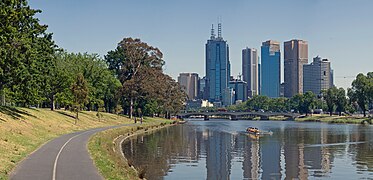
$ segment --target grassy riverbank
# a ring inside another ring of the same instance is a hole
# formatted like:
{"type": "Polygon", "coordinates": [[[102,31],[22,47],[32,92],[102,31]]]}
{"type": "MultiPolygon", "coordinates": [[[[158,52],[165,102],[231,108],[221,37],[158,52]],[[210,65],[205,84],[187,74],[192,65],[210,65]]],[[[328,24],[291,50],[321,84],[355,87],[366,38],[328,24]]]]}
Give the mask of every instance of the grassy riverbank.
{"type": "Polygon", "coordinates": [[[48,141],[63,134],[71,133],[72,132],[98,127],[102,127],[127,123],[133,123],[127,118],[113,114],[103,113],[103,117],[99,120],[96,115],[96,112],[83,112],[79,114],[79,119],[76,125],[74,123],[75,121],[74,116],[75,114],[68,111],[59,110],[55,111],[51,111],[47,109],[34,109],[24,108],[0,107],[0,179],[8,179],[8,175],[13,168],[23,159],[43,144],[48,141]]]}
{"type": "Polygon", "coordinates": [[[100,132],[93,136],[90,140],[88,146],[89,151],[94,161],[96,166],[105,179],[127,180],[128,179],[138,179],[143,175],[137,170],[124,158],[119,150],[120,141],[124,138],[131,136],[135,134],[145,133],[150,131],[155,130],[173,123],[174,122],[170,120],[151,118],[146,118],[143,124],[138,126],[127,127],[123,127],[115,129],[105,130],[107,131],[100,132]]]}
{"type": "Polygon", "coordinates": [[[299,122],[317,122],[334,123],[353,124],[363,124],[365,123],[372,124],[372,118],[367,117],[349,116],[339,116],[335,115],[331,116],[324,114],[326,115],[313,114],[315,115],[298,118],[294,119],[299,122]]]}

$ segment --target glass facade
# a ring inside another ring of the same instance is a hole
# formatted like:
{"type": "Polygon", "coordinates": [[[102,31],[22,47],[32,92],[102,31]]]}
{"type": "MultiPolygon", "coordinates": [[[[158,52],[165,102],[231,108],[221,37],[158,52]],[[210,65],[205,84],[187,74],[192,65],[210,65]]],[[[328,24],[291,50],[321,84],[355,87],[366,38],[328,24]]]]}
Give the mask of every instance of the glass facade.
{"type": "Polygon", "coordinates": [[[280,84],[281,72],[280,70],[281,66],[280,57],[281,59],[280,47],[279,43],[274,41],[267,41],[262,43],[261,50],[261,95],[264,95],[273,98],[279,97],[280,93],[280,84]]]}
{"type": "Polygon", "coordinates": [[[226,41],[224,41],[222,37],[215,37],[213,34],[207,42],[205,47],[206,49],[206,88],[208,100],[211,102],[222,102],[224,94],[224,92],[228,87],[230,75],[229,49],[226,41]]]}

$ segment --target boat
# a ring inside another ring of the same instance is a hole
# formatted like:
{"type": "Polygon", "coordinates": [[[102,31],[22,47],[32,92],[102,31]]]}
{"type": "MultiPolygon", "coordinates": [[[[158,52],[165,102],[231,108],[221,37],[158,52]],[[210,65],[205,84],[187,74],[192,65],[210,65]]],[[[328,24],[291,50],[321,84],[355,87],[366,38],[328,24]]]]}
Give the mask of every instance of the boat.
{"type": "Polygon", "coordinates": [[[263,135],[271,135],[274,133],[271,131],[262,131],[255,127],[249,127],[246,129],[246,133],[253,135],[258,135],[256,136],[263,135]]]}
{"type": "Polygon", "coordinates": [[[254,127],[248,127],[246,130],[246,132],[250,134],[259,135],[260,133],[259,129],[254,127]]]}

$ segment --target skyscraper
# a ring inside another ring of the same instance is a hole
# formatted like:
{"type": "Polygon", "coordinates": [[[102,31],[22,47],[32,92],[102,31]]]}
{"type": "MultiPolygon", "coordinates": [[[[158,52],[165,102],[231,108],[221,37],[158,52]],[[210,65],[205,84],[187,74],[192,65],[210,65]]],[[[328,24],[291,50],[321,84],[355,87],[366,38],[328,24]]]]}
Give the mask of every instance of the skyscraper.
{"type": "Polygon", "coordinates": [[[267,41],[262,43],[261,50],[261,95],[263,95],[274,98],[279,97],[280,91],[280,84],[281,72],[280,67],[281,69],[280,58],[281,57],[280,50],[280,43],[275,41],[269,40],[267,41]]]}
{"type": "Polygon", "coordinates": [[[178,82],[181,86],[188,96],[188,99],[192,100],[197,98],[198,92],[198,74],[194,73],[180,73],[178,78],[178,82]]]}
{"type": "Polygon", "coordinates": [[[205,47],[206,53],[206,88],[208,96],[208,100],[211,102],[221,102],[223,99],[224,92],[227,91],[230,75],[229,49],[227,42],[223,38],[221,34],[221,22],[218,25],[218,37],[214,33],[214,29],[212,26],[211,33],[211,37],[207,42],[205,47]]]}
{"type": "Polygon", "coordinates": [[[242,50],[242,67],[243,77],[243,81],[247,82],[247,86],[248,94],[251,98],[254,95],[258,95],[259,93],[259,82],[258,77],[259,79],[258,68],[258,57],[257,50],[253,48],[246,48],[242,50]]]}
{"type": "Polygon", "coordinates": [[[317,95],[323,90],[327,90],[333,86],[332,72],[331,65],[330,61],[327,59],[322,59],[322,58],[318,56],[314,58],[313,57],[313,62],[309,64],[304,65],[303,68],[303,84],[304,82],[303,92],[311,91],[317,95]]]}
{"type": "Polygon", "coordinates": [[[284,91],[284,96],[287,97],[291,97],[299,93],[303,93],[303,65],[308,63],[308,42],[303,40],[297,40],[295,39],[290,41],[284,42],[284,84],[285,82],[284,91]]]}

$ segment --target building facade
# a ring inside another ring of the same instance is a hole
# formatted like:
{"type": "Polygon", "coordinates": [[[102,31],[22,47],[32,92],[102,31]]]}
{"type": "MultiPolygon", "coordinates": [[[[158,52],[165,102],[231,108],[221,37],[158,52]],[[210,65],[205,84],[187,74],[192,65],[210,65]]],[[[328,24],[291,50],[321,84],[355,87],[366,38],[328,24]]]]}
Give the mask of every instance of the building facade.
{"type": "Polygon", "coordinates": [[[211,33],[211,37],[207,42],[205,46],[206,60],[206,85],[205,89],[207,92],[208,101],[212,102],[221,102],[224,98],[223,96],[227,94],[228,90],[228,85],[230,77],[230,69],[229,52],[229,48],[227,42],[223,38],[221,34],[221,25],[219,22],[218,27],[218,35],[217,38],[214,32],[214,28],[212,28],[211,33]]]}
{"type": "Polygon", "coordinates": [[[320,94],[322,90],[326,90],[332,87],[333,85],[333,81],[331,65],[330,61],[327,59],[322,59],[322,58],[318,56],[314,58],[313,57],[313,62],[309,64],[304,65],[303,68],[303,92],[311,91],[312,92],[317,95],[319,95],[320,94]]]}
{"type": "Polygon", "coordinates": [[[247,100],[248,98],[248,92],[247,88],[248,88],[247,82],[240,80],[234,80],[229,82],[229,87],[233,89],[234,91],[234,103],[237,104],[237,102],[243,102],[247,100]]]}
{"type": "Polygon", "coordinates": [[[260,94],[263,95],[273,98],[279,97],[280,92],[281,70],[281,62],[280,43],[275,41],[269,40],[270,41],[263,42],[261,48],[261,68],[260,73],[261,85],[260,94]]]}
{"type": "Polygon", "coordinates": [[[308,63],[308,41],[294,39],[286,42],[284,42],[284,96],[287,97],[291,97],[299,93],[303,93],[303,65],[308,63]]]}
{"type": "Polygon", "coordinates": [[[258,67],[259,69],[258,62],[258,57],[257,50],[253,48],[246,48],[242,50],[242,69],[243,81],[247,82],[247,84],[248,96],[252,97],[259,94],[259,76],[258,67]]]}
{"type": "Polygon", "coordinates": [[[188,97],[188,99],[192,100],[197,98],[199,90],[198,88],[199,86],[199,78],[197,73],[180,73],[178,77],[178,82],[186,93],[188,97]]]}

